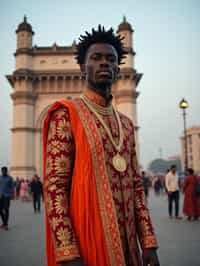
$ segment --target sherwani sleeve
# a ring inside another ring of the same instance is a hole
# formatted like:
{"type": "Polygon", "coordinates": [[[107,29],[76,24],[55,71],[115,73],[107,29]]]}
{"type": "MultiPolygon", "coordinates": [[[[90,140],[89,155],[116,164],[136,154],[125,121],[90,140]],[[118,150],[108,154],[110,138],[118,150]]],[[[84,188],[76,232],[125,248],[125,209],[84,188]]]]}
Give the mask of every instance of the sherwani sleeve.
{"type": "Polygon", "coordinates": [[[46,176],[46,180],[44,184],[45,199],[46,203],[47,214],[50,225],[55,251],[56,262],[62,262],[72,260],[78,257],[80,258],[78,245],[70,218],[69,205],[70,188],[73,170],[75,147],[72,133],[70,125],[69,114],[67,108],[62,107],[53,113],[50,122],[47,141],[46,176]]]}
{"type": "Polygon", "coordinates": [[[137,160],[135,145],[134,128],[133,131],[133,144],[132,155],[133,171],[134,175],[133,179],[134,185],[134,202],[135,210],[134,208],[136,223],[136,230],[140,243],[142,249],[149,248],[156,248],[158,247],[152,224],[148,209],[146,205],[146,201],[143,184],[143,181],[140,174],[139,173],[139,166],[137,160]]]}

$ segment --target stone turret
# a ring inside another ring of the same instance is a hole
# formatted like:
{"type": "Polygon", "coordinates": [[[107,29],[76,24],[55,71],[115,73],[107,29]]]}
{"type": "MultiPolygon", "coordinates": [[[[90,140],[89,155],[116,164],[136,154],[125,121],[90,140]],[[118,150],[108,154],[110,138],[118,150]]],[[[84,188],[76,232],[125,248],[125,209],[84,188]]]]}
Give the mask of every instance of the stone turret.
{"type": "Polygon", "coordinates": [[[139,158],[139,144],[138,135],[137,128],[138,130],[137,113],[137,98],[139,94],[136,89],[137,86],[143,74],[137,73],[135,68],[135,64],[134,60],[135,54],[133,47],[133,35],[134,31],[130,23],[128,23],[125,16],[124,16],[122,21],[119,25],[117,30],[117,34],[123,37],[123,41],[124,47],[127,52],[126,58],[122,61],[125,63],[121,65],[120,68],[121,77],[118,81],[115,91],[115,97],[116,103],[118,110],[125,114],[133,121],[136,131],[135,138],[136,136],[136,147],[138,156],[139,158]]]}
{"type": "Polygon", "coordinates": [[[134,69],[134,57],[135,53],[133,49],[133,36],[132,36],[134,31],[132,28],[131,24],[127,22],[126,18],[124,15],[123,20],[119,25],[117,30],[117,34],[118,34],[124,38],[123,40],[124,46],[128,53],[127,57],[126,58],[124,67],[131,68],[133,67],[134,69]]]}
{"type": "Polygon", "coordinates": [[[125,16],[124,15],[122,23],[120,23],[120,25],[118,27],[117,33],[124,37],[124,41],[123,41],[126,48],[132,48],[132,33],[134,32],[130,23],[128,23],[125,16]]]}
{"type": "Polygon", "coordinates": [[[34,33],[32,29],[32,26],[27,22],[27,18],[25,15],[24,18],[23,22],[19,24],[17,30],[16,29],[17,39],[17,50],[20,49],[28,49],[26,50],[32,49],[32,41],[34,33]]]}
{"type": "Polygon", "coordinates": [[[17,30],[16,29],[17,39],[17,47],[15,55],[16,57],[16,70],[22,69],[25,70],[32,70],[32,52],[33,48],[32,46],[34,31],[33,33],[32,27],[27,21],[27,19],[25,15],[24,18],[23,22],[19,24],[17,30]]]}

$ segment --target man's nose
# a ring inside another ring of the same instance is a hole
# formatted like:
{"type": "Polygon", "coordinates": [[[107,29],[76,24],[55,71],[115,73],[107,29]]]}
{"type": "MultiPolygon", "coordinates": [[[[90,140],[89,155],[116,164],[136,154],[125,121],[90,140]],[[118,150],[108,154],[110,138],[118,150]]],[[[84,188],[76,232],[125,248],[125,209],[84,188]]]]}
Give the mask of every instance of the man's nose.
{"type": "Polygon", "coordinates": [[[104,57],[102,57],[100,64],[102,66],[109,66],[109,61],[104,57]]]}
{"type": "Polygon", "coordinates": [[[101,61],[103,63],[104,63],[108,64],[109,62],[108,58],[106,56],[102,56],[101,61]]]}

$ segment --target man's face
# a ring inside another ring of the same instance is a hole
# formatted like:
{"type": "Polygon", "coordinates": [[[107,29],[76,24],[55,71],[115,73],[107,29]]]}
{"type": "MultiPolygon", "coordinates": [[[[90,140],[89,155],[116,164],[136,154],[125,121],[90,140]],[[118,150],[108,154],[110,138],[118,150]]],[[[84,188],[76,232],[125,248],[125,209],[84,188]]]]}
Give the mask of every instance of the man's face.
{"type": "Polygon", "coordinates": [[[86,79],[88,83],[91,87],[98,88],[105,88],[109,86],[111,87],[112,83],[117,79],[117,75],[119,71],[118,64],[118,55],[116,50],[112,45],[104,43],[97,43],[92,45],[91,45],[87,52],[85,60],[85,64],[81,66],[82,72],[83,70],[86,74],[86,79]]]}
{"type": "Polygon", "coordinates": [[[173,167],[171,170],[174,175],[176,172],[176,167],[173,167]]]}

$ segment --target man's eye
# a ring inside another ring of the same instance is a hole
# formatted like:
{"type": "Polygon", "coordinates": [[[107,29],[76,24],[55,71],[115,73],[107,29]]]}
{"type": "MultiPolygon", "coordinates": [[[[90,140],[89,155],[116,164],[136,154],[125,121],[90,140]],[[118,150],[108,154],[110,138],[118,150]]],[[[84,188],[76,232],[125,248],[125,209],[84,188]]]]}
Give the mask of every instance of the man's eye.
{"type": "Polygon", "coordinates": [[[112,62],[116,62],[116,58],[112,56],[110,58],[109,56],[109,61],[112,62]]]}
{"type": "Polygon", "coordinates": [[[93,55],[92,58],[94,60],[100,60],[101,58],[101,56],[97,54],[95,55],[93,55]]]}

